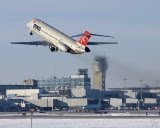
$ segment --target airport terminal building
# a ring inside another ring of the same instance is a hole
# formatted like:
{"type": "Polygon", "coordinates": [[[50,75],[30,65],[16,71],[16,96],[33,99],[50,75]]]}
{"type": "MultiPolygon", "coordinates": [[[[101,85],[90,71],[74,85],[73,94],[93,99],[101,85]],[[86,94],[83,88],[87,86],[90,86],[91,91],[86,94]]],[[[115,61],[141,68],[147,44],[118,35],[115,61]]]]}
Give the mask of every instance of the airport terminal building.
{"type": "Polygon", "coordinates": [[[30,108],[34,107],[47,108],[55,108],[67,106],[70,108],[75,108],[87,106],[93,104],[99,105],[100,102],[104,103],[107,108],[118,109],[149,109],[160,108],[160,88],[158,87],[153,88],[149,87],[137,88],[108,88],[107,90],[103,90],[102,81],[99,82],[99,89],[91,87],[91,80],[88,76],[88,69],[79,69],[77,75],[72,75],[67,78],[58,78],[54,77],[49,79],[43,80],[36,80],[34,79],[24,80],[24,85],[0,85],[0,108],[5,108],[7,109],[3,111],[12,110],[13,106],[17,111],[19,108],[28,108],[23,104],[25,104],[30,108]],[[4,106],[8,106],[8,108],[4,107],[4,106]]]}
{"type": "Polygon", "coordinates": [[[36,88],[32,85],[0,85],[0,95],[6,95],[6,90],[9,89],[34,89],[36,88]]]}
{"type": "Polygon", "coordinates": [[[89,77],[88,76],[88,69],[79,69],[77,75],[72,75],[68,78],[55,78],[57,77],[50,78],[46,80],[24,80],[24,84],[27,85],[31,85],[31,84],[36,87],[45,90],[43,91],[52,92],[56,92],[60,90],[65,90],[78,87],[82,87],[86,89],[90,89],[91,87],[91,81],[89,77]]]}

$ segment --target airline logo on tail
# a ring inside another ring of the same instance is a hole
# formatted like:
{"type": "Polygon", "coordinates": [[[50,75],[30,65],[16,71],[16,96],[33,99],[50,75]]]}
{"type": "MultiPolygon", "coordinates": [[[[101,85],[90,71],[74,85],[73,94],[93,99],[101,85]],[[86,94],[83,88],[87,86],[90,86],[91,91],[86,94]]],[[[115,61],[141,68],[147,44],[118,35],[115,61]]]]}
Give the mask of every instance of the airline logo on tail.
{"type": "Polygon", "coordinates": [[[85,31],[83,35],[78,42],[82,45],[85,46],[87,45],[89,40],[91,36],[91,34],[87,31],[85,31]]]}

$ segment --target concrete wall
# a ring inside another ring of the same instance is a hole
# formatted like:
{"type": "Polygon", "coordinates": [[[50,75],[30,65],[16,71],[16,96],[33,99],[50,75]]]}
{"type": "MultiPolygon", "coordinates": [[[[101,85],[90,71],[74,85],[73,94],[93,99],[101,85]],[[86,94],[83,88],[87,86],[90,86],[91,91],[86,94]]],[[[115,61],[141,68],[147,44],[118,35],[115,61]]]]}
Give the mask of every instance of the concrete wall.
{"type": "Polygon", "coordinates": [[[126,103],[128,104],[130,104],[134,103],[134,104],[138,103],[138,99],[130,98],[126,98],[126,103]]]}
{"type": "Polygon", "coordinates": [[[66,99],[66,97],[64,96],[60,96],[62,97],[41,97],[41,99],[47,99],[52,100],[56,99],[62,101],[66,99]]]}
{"type": "Polygon", "coordinates": [[[152,93],[159,93],[160,95],[160,89],[150,89],[149,92],[152,93]]]}
{"type": "Polygon", "coordinates": [[[110,105],[114,107],[118,107],[118,108],[122,106],[122,99],[116,98],[110,98],[110,105]]]}
{"type": "Polygon", "coordinates": [[[4,99],[4,95],[0,95],[0,99],[4,99]]]}
{"type": "Polygon", "coordinates": [[[144,103],[147,104],[156,104],[157,103],[157,99],[155,98],[144,98],[144,103]]]}
{"type": "Polygon", "coordinates": [[[37,100],[25,100],[28,102],[40,107],[53,107],[54,105],[53,104],[53,100],[51,99],[39,99],[37,100]]]}
{"type": "Polygon", "coordinates": [[[103,74],[99,65],[99,62],[96,61],[93,65],[93,84],[91,88],[94,89],[102,90],[102,84],[103,80],[102,82],[103,79],[102,78],[103,74]]]}
{"type": "Polygon", "coordinates": [[[10,90],[6,90],[6,95],[10,96],[8,95],[14,95],[18,98],[33,99],[38,99],[39,89],[12,89],[10,90]]]}
{"type": "Polygon", "coordinates": [[[69,107],[73,107],[86,106],[87,104],[87,98],[73,98],[59,97],[42,97],[42,100],[48,100],[46,99],[51,100],[55,100],[56,99],[65,103],[68,104],[69,107]]]}
{"type": "Polygon", "coordinates": [[[75,88],[71,89],[72,96],[75,97],[73,96],[78,97],[85,97],[86,95],[86,89],[82,88],[75,88]]]}
{"type": "Polygon", "coordinates": [[[132,98],[136,98],[137,93],[132,91],[133,90],[125,90],[125,95],[131,97],[132,98]]]}
{"type": "Polygon", "coordinates": [[[68,98],[63,101],[63,102],[67,103],[69,107],[77,107],[86,106],[87,104],[87,98],[68,98]]]}

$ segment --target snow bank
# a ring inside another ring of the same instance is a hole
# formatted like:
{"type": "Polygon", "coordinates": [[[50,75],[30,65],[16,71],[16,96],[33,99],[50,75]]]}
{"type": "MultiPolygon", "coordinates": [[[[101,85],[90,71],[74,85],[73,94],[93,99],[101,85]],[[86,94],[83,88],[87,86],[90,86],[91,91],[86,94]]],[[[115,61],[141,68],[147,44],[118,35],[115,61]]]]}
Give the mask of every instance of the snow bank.
{"type": "MultiPolygon", "coordinates": [[[[33,119],[33,127],[31,128],[160,128],[160,119],[33,119]]],[[[31,126],[31,120],[29,119],[1,119],[0,122],[0,128],[13,128],[11,127],[18,128],[30,128],[31,126]]]]}

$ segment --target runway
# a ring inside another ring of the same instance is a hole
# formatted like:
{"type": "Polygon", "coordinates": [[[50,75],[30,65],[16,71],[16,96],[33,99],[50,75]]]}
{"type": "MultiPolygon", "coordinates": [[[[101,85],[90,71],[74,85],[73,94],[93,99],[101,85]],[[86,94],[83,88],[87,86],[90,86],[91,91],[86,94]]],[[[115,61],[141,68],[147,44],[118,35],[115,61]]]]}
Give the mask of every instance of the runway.
{"type": "Polygon", "coordinates": [[[2,117],[1,115],[0,119],[31,119],[29,118],[36,119],[160,119],[160,117],[154,116],[145,116],[147,117],[143,116],[31,116],[33,117],[29,116],[4,116],[2,117]]]}
{"type": "Polygon", "coordinates": [[[60,128],[85,128],[112,128],[110,127],[119,128],[139,128],[143,127],[148,128],[159,128],[160,126],[160,117],[159,113],[155,112],[151,112],[147,115],[146,116],[146,111],[134,112],[123,112],[123,113],[119,111],[117,112],[100,113],[86,112],[79,112],[79,113],[72,111],[54,111],[50,112],[41,112],[43,113],[38,112],[34,112],[33,115],[31,113],[27,112],[15,112],[9,113],[11,112],[6,112],[0,113],[0,127],[10,128],[11,127],[21,128],[24,127],[29,127],[33,126],[35,128],[42,128],[46,127],[49,128],[53,127],[60,128]]]}
{"type": "Polygon", "coordinates": [[[29,118],[38,119],[160,119],[160,117],[159,113],[154,111],[155,112],[149,112],[139,111],[139,113],[137,112],[121,112],[121,114],[119,110],[119,112],[114,112],[100,113],[96,113],[88,112],[90,113],[84,112],[78,112],[80,113],[69,111],[56,111],[54,112],[46,112],[38,113],[40,112],[35,112],[32,114],[29,112],[1,112],[0,115],[0,119],[31,119],[29,118]]]}

